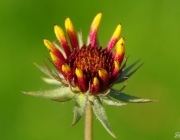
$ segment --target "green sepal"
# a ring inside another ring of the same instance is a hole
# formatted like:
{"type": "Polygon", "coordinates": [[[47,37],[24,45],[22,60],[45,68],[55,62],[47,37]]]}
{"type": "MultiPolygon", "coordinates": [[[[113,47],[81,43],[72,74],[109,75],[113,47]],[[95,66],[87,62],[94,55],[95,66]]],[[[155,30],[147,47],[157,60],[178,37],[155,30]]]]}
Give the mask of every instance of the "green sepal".
{"type": "Polygon", "coordinates": [[[110,93],[109,95],[114,98],[121,101],[125,102],[136,103],[145,103],[149,102],[153,102],[157,101],[155,100],[146,99],[134,96],[132,96],[121,92],[119,93],[110,93]]]}
{"type": "Polygon", "coordinates": [[[84,45],[84,41],[82,35],[82,31],[80,31],[77,33],[78,37],[79,46],[80,48],[84,45]]]}
{"type": "Polygon", "coordinates": [[[113,101],[109,96],[107,96],[103,98],[102,101],[104,103],[108,105],[117,106],[122,106],[127,104],[125,103],[113,101]]]}
{"type": "Polygon", "coordinates": [[[51,72],[47,69],[47,67],[39,65],[38,64],[34,62],[33,64],[45,74],[50,77],[52,78],[52,76],[51,72]]]}
{"type": "MultiPolygon", "coordinates": [[[[143,63],[140,65],[135,69],[129,73],[128,72],[130,69],[131,68],[136,64],[133,65],[132,63],[133,66],[129,66],[126,71],[126,68],[125,70],[122,74],[118,79],[115,84],[121,83],[125,81],[135,73],[144,63],[143,63]],[[130,67],[130,68],[129,69],[129,67],[130,67]],[[127,75],[127,73],[128,73],[128,74],[127,75]]],[[[137,63],[136,61],[135,63],[137,63]]]]}
{"type": "Polygon", "coordinates": [[[60,82],[52,78],[50,78],[42,77],[42,80],[48,84],[56,85],[60,85],[58,86],[62,85],[60,82]]]}
{"type": "Polygon", "coordinates": [[[124,76],[125,75],[137,64],[140,60],[138,60],[136,61],[126,68],[124,69],[126,70],[124,70],[122,75],[124,76]]]}
{"type": "MultiPolygon", "coordinates": [[[[51,70],[47,65],[43,59],[43,62],[44,66],[41,66],[35,63],[33,64],[38,68],[44,73],[50,77],[55,79],[56,80],[60,82],[60,84],[64,84],[62,85],[67,86],[67,82],[62,78],[59,77],[61,76],[57,73],[51,70]]],[[[51,62],[50,59],[49,61],[51,62]]]]}
{"type": "Polygon", "coordinates": [[[116,137],[112,130],[108,121],[108,118],[107,118],[105,110],[103,106],[102,107],[102,103],[99,98],[100,97],[98,97],[94,99],[94,104],[92,105],[94,113],[98,119],[107,131],[108,132],[109,132],[112,137],[116,138],[116,137]]]}
{"type": "Polygon", "coordinates": [[[61,97],[56,99],[51,99],[54,101],[62,102],[66,102],[74,98],[76,94],[72,92],[69,93],[61,97]]]}
{"type": "Polygon", "coordinates": [[[42,97],[43,98],[55,100],[63,102],[67,102],[65,101],[72,99],[75,95],[71,90],[69,87],[59,87],[57,88],[56,88],[48,90],[33,91],[31,92],[22,92],[25,94],[34,96],[38,97],[42,97]]]}
{"type": "Polygon", "coordinates": [[[71,125],[72,126],[76,124],[81,118],[84,114],[85,112],[87,100],[88,99],[86,94],[81,93],[77,96],[76,101],[74,108],[74,116],[73,121],[71,125]]]}

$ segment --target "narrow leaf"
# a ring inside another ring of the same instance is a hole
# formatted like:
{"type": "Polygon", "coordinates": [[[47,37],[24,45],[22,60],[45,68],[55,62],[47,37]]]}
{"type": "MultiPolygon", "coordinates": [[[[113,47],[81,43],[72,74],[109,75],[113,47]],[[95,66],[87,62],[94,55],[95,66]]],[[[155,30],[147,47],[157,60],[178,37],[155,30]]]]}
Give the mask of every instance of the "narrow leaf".
{"type": "Polygon", "coordinates": [[[103,103],[107,104],[108,105],[117,106],[121,106],[126,105],[126,103],[116,102],[114,101],[110,98],[103,98],[103,103]]]}
{"type": "Polygon", "coordinates": [[[66,96],[70,97],[70,94],[72,98],[76,95],[73,93],[72,92],[69,87],[58,87],[58,88],[47,90],[36,91],[28,92],[22,92],[25,94],[35,96],[44,98],[49,99],[56,100],[62,98],[62,99],[66,97],[66,96]]]}
{"type": "Polygon", "coordinates": [[[66,102],[74,98],[75,97],[75,93],[71,92],[67,94],[56,99],[51,99],[54,101],[62,102],[66,102]]]}
{"type": "Polygon", "coordinates": [[[77,35],[78,35],[78,40],[80,49],[84,44],[84,41],[82,35],[82,31],[79,31],[77,35]]]}
{"type": "MultiPolygon", "coordinates": [[[[44,60],[43,62],[44,66],[47,70],[51,76],[52,77],[57,80],[60,81],[61,81],[61,79],[59,75],[50,69],[46,63],[45,62],[44,60]]],[[[52,61],[50,60],[49,60],[50,62],[52,61]]]]}
{"type": "Polygon", "coordinates": [[[94,104],[92,105],[94,113],[98,119],[107,131],[109,132],[112,137],[116,138],[116,137],[112,130],[108,121],[108,119],[106,115],[106,113],[103,106],[102,105],[101,100],[100,102],[99,98],[97,98],[94,100],[94,104]]]}
{"type": "Polygon", "coordinates": [[[80,120],[83,115],[84,115],[87,101],[87,95],[82,93],[80,93],[77,98],[76,101],[74,108],[74,116],[73,121],[71,125],[73,126],[74,125],[80,120]]]}
{"type": "Polygon", "coordinates": [[[54,79],[50,78],[42,77],[42,80],[47,83],[49,84],[58,85],[62,85],[60,82],[54,79]]]}
{"type": "Polygon", "coordinates": [[[145,103],[150,102],[154,102],[157,100],[154,100],[146,99],[134,96],[129,95],[124,93],[120,93],[114,94],[116,93],[110,93],[110,96],[118,100],[126,102],[137,103],[145,103]]]}
{"type": "Polygon", "coordinates": [[[141,60],[138,60],[126,68],[125,69],[123,73],[123,75],[126,75],[137,63],[141,60]]]}
{"type": "Polygon", "coordinates": [[[125,81],[135,73],[144,63],[138,66],[138,67],[128,74],[126,75],[122,74],[121,78],[120,76],[119,78],[116,82],[116,84],[120,83],[125,81]]]}
{"type": "Polygon", "coordinates": [[[41,66],[34,62],[33,64],[38,68],[45,74],[50,77],[52,77],[50,72],[49,71],[45,66],[41,66]]]}

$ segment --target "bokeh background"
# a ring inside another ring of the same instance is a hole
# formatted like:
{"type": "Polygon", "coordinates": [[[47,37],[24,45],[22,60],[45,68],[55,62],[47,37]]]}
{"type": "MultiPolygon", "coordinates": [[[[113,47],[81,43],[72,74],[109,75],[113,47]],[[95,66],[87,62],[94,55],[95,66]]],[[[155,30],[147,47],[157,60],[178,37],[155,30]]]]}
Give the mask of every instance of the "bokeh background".
{"type": "MultiPolygon", "coordinates": [[[[57,24],[64,28],[64,21],[67,16],[71,18],[76,30],[82,29],[84,38],[86,38],[89,32],[89,27],[94,16],[101,11],[103,12],[103,18],[99,30],[99,37],[100,43],[104,46],[106,45],[118,23],[122,23],[122,36],[125,37],[126,55],[130,55],[128,65],[140,58],[145,64],[136,74],[131,77],[125,90],[126,93],[137,96],[153,99],[158,99],[159,101],[155,103],[139,104],[128,104],[127,106],[117,107],[105,106],[111,126],[114,132],[120,140],[129,140],[133,139],[144,140],[167,140],[174,139],[175,133],[180,131],[180,97],[179,93],[180,65],[180,13],[180,0],[149,0],[143,1],[139,0],[133,1],[124,1],[120,0],[108,1],[102,1],[98,0],[86,1],[81,0],[77,1],[49,0],[38,1],[32,0],[27,1],[19,0],[0,0],[0,84],[0,140],[51,140],[66,140],[77,139],[79,140],[84,138],[84,117],[75,127],[70,127],[73,116],[73,108],[74,102],[71,102],[63,104],[44,99],[28,96],[21,93],[21,91],[28,91],[44,89],[49,89],[52,87],[42,82],[41,77],[45,75],[39,71],[31,62],[41,64],[44,57],[49,56],[48,52],[43,43],[42,39],[46,38],[52,41],[56,39],[53,30],[53,24],[57,24]]],[[[102,126],[96,118],[94,120],[94,139],[102,139],[111,140],[113,139],[102,126]]]]}

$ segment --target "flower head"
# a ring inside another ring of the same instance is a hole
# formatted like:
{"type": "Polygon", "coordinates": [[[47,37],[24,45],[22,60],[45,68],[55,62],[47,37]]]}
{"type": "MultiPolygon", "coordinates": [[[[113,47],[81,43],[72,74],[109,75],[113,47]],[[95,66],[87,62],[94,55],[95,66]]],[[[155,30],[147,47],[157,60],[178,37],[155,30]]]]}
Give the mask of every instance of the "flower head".
{"type": "Polygon", "coordinates": [[[35,65],[39,68],[46,74],[51,78],[44,78],[45,81],[49,83],[58,84],[59,86],[54,89],[44,91],[32,92],[24,92],[24,93],[32,95],[51,99],[57,101],[61,102],[65,102],[74,98],[76,102],[74,109],[74,119],[72,125],[76,124],[80,119],[84,113],[86,106],[87,102],[90,102],[92,105],[94,113],[106,129],[111,135],[115,137],[113,133],[107,120],[106,114],[102,104],[105,103],[109,105],[113,105],[118,106],[124,105],[126,103],[116,102],[112,99],[116,99],[125,102],[150,102],[154,100],[142,99],[141,98],[128,95],[122,92],[126,84],[119,90],[113,89],[113,85],[126,81],[142,64],[131,72],[129,71],[140,61],[137,61],[131,65],[126,69],[126,63],[128,58],[125,58],[125,48],[124,46],[125,42],[124,38],[120,38],[121,28],[121,24],[118,24],[107,45],[105,48],[98,44],[97,34],[100,23],[102,17],[102,13],[100,13],[95,16],[90,28],[89,39],[89,44],[84,44],[81,33],[76,34],[76,32],[70,18],[66,18],[65,23],[65,28],[70,44],[68,42],[64,32],[62,28],[57,25],[54,25],[54,30],[56,37],[59,42],[61,47],[60,47],[54,42],[44,39],[44,43],[49,51],[51,57],[51,61],[57,70],[57,72],[51,70],[44,61],[44,66],[35,65]],[[114,51],[111,50],[114,48],[114,51]]]}
{"type": "Polygon", "coordinates": [[[80,90],[80,92],[85,93],[89,90],[90,94],[97,95],[102,93],[106,91],[109,87],[116,79],[120,70],[120,66],[124,57],[125,50],[124,45],[124,38],[119,38],[121,30],[121,25],[119,24],[115,30],[106,48],[104,50],[97,42],[97,31],[102,17],[102,13],[99,13],[94,19],[91,26],[90,33],[89,37],[90,43],[86,45],[84,44],[81,46],[79,45],[77,36],[75,30],[71,21],[68,17],[65,21],[65,26],[70,42],[70,46],[68,43],[62,28],[56,25],[54,27],[55,34],[60,44],[63,49],[63,52],[58,49],[57,45],[45,39],[44,40],[45,45],[48,49],[50,53],[53,62],[55,66],[62,75],[65,80],[69,83],[69,85],[80,90]],[[114,53],[110,50],[116,45],[114,53]],[[65,55],[62,54],[65,53],[65,55]]]}

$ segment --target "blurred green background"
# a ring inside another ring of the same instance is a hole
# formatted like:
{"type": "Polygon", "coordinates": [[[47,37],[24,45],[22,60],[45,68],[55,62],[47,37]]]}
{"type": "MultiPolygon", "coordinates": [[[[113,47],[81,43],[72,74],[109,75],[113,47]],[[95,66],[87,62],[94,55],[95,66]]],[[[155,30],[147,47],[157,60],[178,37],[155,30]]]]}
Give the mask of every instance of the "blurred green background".
{"type": "MultiPolygon", "coordinates": [[[[89,1],[85,1],[81,0],[77,1],[48,0],[40,1],[30,0],[26,1],[20,0],[0,0],[0,76],[1,80],[0,93],[0,140],[41,140],[66,140],[77,139],[79,140],[84,138],[84,117],[75,127],[70,127],[73,116],[73,108],[74,102],[71,102],[63,104],[44,99],[28,96],[21,93],[21,91],[28,91],[44,89],[48,89],[52,87],[44,83],[40,78],[45,75],[39,71],[31,62],[36,62],[42,65],[42,60],[45,56],[49,56],[48,52],[43,43],[42,39],[46,38],[53,41],[55,37],[53,30],[53,24],[57,24],[64,28],[64,20],[68,15],[72,20],[76,30],[82,29],[84,38],[86,38],[89,32],[89,27],[94,16],[101,11],[103,12],[103,18],[99,30],[99,37],[100,43],[104,46],[106,45],[118,23],[122,23],[122,36],[125,37],[126,56],[130,54],[128,65],[140,58],[145,64],[136,74],[131,77],[125,90],[126,93],[137,96],[153,99],[158,99],[159,101],[155,103],[141,104],[128,104],[127,106],[117,107],[105,106],[112,129],[120,140],[129,140],[133,139],[144,140],[167,140],[174,139],[175,133],[180,131],[180,97],[179,93],[180,65],[179,61],[180,57],[180,0],[151,0],[143,1],[139,0],[133,1],[124,1],[120,0],[108,1],[100,1],[95,0],[89,1]]],[[[102,139],[111,140],[113,139],[105,130],[97,119],[94,119],[94,139],[102,139]]]]}

